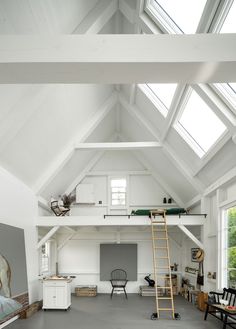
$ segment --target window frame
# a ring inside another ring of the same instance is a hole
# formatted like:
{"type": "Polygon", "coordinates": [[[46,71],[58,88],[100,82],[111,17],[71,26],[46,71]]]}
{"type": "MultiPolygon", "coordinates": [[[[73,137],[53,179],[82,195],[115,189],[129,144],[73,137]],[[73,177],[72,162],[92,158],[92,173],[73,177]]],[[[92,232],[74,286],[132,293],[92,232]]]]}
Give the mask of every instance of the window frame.
{"type": "Polygon", "coordinates": [[[127,175],[116,175],[114,176],[108,176],[108,200],[109,208],[113,210],[118,209],[127,209],[129,207],[128,202],[128,179],[127,175]],[[117,179],[125,179],[126,181],[125,201],[125,204],[123,205],[112,205],[112,192],[111,181],[117,179]]]}

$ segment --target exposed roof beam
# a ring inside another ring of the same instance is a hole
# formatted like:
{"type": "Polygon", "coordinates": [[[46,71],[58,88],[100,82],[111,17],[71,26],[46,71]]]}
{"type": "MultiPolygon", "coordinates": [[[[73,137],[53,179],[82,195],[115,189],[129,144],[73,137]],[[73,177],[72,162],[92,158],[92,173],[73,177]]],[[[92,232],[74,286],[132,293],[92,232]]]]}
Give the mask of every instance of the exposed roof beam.
{"type": "Polygon", "coordinates": [[[127,3],[127,2],[123,0],[119,0],[119,9],[121,12],[131,24],[134,24],[135,22],[135,10],[130,7],[127,3]]]}
{"type": "Polygon", "coordinates": [[[124,142],[104,143],[77,143],[75,146],[76,149],[83,150],[125,150],[140,149],[153,148],[162,147],[160,143],[153,141],[148,141],[146,142],[124,142]]]}
{"type": "Polygon", "coordinates": [[[48,241],[57,231],[60,227],[61,226],[54,226],[43,238],[39,241],[37,245],[37,249],[38,249],[48,241]]]}
{"type": "Polygon", "coordinates": [[[77,230],[74,230],[74,233],[69,234],[61,243],[57,248],[58,253],[66,244],[68,242],[78,233],[77,230]]]}
{"type": "Polygon", "coordinates": [[[130,87],[130,95],[129,102],[132,106],[135,102],[136,93],[137,89],[137,85],[136,84],[132,84],[130,87]]]}
{"type": "Polygon", "coordinates": [[[133,175],[137,176],[141,175],[152,175],[150,174],[152,173],[147,170],[135,170],[115,171],[111,171],[103,170],[105,171],[99,170],[100,171],[95,171],[91,170],[93,171],[88,171],[86,174],[86,176],[107,176],[118,175],[116,176],[123,175],[133,175]]]}
{"type": "Polygon", "coordinates": [[[192,240],[199,248],[203,249],[204,247],[201,241],[198,240],[184,225],[178,225],[178,226],[182,232],[183,231],[186,234],[188,238],[192,240]]]}
{"type": "Polygon", "coordinates": [[[98,1],[94,8],[93,8],[85,18],[76,28],[73,32],[73,34],[96,34],[100,32],[101,30],[111,18],[114,15],[118,8],[118,0],[109,0],[111,1],[104,0],[100,0],[102,1],[98,1]]]}
{"type": "Polygon", "coordinates": [[[40,194],[45,188],[62,169],[65,165],[71,158],[74,152],[74,142],[84,142],[88,137],[106,116],[115,105],[117,101],[117,92],[113,92],[113,94],[106,101],[102,106],[91,118],[87,124],[85,124],[81,131],[77,135],[74,141],[69,144],[59,155],[52,163],[48,169],[38,180],[33,188],[36,194],[40,194]]]}
{"type": "Polygon", "coordinates": [[[161,137],[161,141],[164,141],[166,138],[178,114],[181,107],[179,105],[184,93],[186,89],[186,85],[179,84],[176,89],[175,94],[172,101],[171,105],[168,111],[166,119],[164,123],[164,126],[163,131],[161,137]]]}
{"type": "Polygon", "coordinates": [[[151,35],[58,35],[49,37],[24,35],[18,36],[0,36],[0,83],[135,83],[153,82],[206,83],[236,81],[236,54],[235,50],[236,34],[206,34],[184,35],[169,35],[165,34],[151,35]]]}
{"type": "Polygon", "coordinates": [[[211,185],[204,191],[204,195],[205,197],[210,195],[215,192],[218,188],[221,188],[228,184],[232,183],[231,182],[236,180],[236,167],[235,167],[230,170],[224,175],[211,185]]]}

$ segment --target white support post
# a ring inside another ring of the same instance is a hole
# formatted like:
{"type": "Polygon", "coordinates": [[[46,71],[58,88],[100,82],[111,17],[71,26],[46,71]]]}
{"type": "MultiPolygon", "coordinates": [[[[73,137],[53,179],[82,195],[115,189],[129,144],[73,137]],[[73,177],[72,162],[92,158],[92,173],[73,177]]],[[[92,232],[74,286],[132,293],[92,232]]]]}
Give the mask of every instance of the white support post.
{"type": "Polygon", "coordinates": [[[201,241],[198,240],[184,225],[178,225],[179,229],[185,233],[188,237],[190,239],[200,248],[203,249],[204,247],[201,241]]]}
{"type": "Polygon", "coordinates": [[[50,212],[51,212],[51,208],[50,208],[48,203],[43,197],[39,196],[38,197],[38,205],[45,209],[46,210],[50,212]]]}
{"type": "Polygon", "coordinates": [[[155,141],[149,141],[145,142],[124,142],[96,143],[79,143],[75,144],[75,149],[84,150],[130,150],[137,149],[156,148],[161,147],[163,146],[159,143],[155,141]]]}
{"type": "Polygon", "coordinates": [[[43,238],[39,241],[37,245],[37,249],[41,248],[41,246],[47,242],[57,231],[60,227],[61,226],[54,226],[43,238]]]}

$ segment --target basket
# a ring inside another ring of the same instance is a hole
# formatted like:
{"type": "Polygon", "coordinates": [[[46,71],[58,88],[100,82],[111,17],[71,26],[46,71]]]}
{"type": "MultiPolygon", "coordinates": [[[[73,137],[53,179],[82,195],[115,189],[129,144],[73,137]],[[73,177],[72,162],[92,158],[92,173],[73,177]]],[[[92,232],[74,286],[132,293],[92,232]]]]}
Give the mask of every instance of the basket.
{"type": "Polygon", "coordinates": [[[93,297],[97,296],[97,286],[93,285],[89,285],[91,286],[76,286],[75,289],[75,295],[79,297],[93,297]]]}

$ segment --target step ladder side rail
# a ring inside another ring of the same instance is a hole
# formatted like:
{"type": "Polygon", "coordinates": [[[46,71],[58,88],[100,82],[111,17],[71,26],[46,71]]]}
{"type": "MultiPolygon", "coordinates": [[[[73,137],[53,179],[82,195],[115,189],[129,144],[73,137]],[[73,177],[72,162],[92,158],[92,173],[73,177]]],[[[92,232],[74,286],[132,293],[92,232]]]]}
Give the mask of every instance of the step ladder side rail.
{"type": "MultiPolygon", "coordinates": [[[[172,279],[171,269],[170,258],[169,245],[169,241],[167,238],[166,242],[167,248],[167,254],[169,270],[168,276],[169,275],[170,294],[171,300],[172,314],[172,318],[175,319],[175,312],[173,296],[173,292],[172,279]]],[[[166,232],[166,236],[168,239],[168,232],[166,220],[166,216],[164,212],[165,226],[166,232]]]]}
{"type": "Polygon", "coordinates": [[[155,289],[156,299],[155,297],[156,303],[156,309],[158,319],[159,317],[159,309],[158,292],[158,287],[157,289],[158,283],[158,279],[156,271],[157,265],[155,254],[156,254],[155,244],[154,227],[152,220],[152,211],[151,214],[151,227],[152,237],[153,261],[154,275],[155,285],[155,289]]]}

